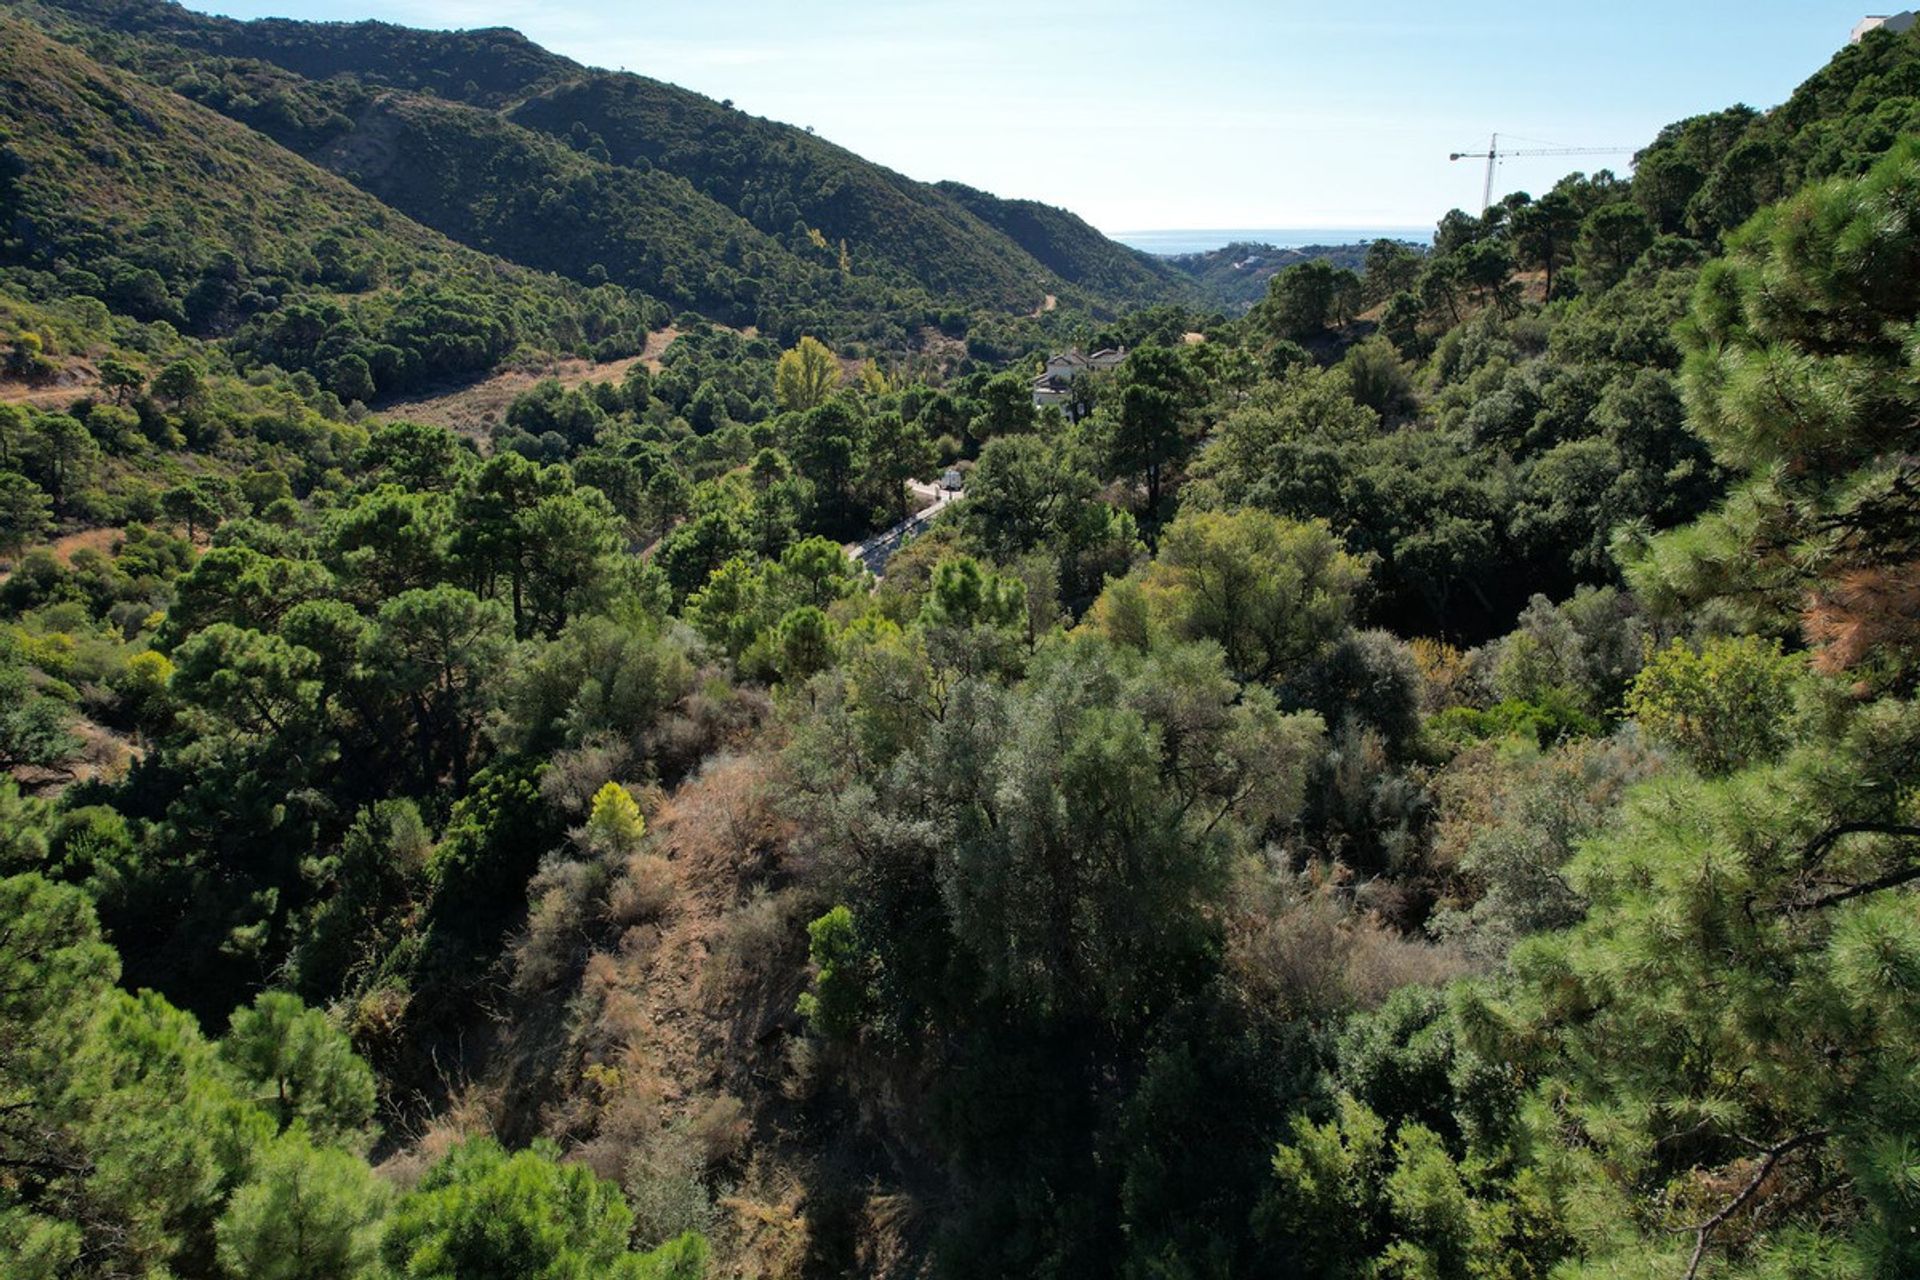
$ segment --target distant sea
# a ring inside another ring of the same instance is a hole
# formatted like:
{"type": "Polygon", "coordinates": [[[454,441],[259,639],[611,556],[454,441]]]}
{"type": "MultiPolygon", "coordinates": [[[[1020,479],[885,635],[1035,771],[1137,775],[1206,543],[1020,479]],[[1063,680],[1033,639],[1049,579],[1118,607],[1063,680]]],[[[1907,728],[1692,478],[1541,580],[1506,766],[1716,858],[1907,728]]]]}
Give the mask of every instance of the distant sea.
{"type": "Polygon", "coordinates": [[[1405,239],[1421,244],[1430,242],[1433,232],[1431,227],[1403,228],[1383,228],[1185,229],[1140,230],[1111,233],[1111,239],[1151,254],[1168,255],[1207,252],[1238,242],[1265,243],[1281,248],[1368,243],[1378,238],[1405,239]]]}

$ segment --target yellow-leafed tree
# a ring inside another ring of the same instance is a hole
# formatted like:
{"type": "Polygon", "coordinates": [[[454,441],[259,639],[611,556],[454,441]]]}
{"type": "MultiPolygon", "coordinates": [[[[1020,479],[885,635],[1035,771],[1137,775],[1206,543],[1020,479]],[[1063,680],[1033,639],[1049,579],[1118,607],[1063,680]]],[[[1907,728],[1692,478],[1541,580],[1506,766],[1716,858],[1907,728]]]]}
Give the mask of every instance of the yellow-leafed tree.
{"type": "Polygon", "coordinates": [[[782,410],[803,411],[816,407],[827,399],[838,380],[838,365],[830,349],[813,337],[802,337],[797,345],[783,354],[778,363],[775,379],[776,396],[782,410]]]}

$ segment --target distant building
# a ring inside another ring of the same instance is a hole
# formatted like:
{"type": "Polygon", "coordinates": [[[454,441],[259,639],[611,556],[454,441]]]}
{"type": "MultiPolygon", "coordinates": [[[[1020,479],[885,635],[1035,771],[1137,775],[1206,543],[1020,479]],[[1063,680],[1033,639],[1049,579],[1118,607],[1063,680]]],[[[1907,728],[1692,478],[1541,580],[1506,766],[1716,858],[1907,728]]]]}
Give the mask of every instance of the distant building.
{"type": "Polygon", "coordinates": [[[1869,31],[1884,30],[1897,34],[1911,30],[1920,20],[1920,11],[1905,11],[1892,15],[1867,15],[1852,30],[1850,43],[1858,44],[1869,31]]]}
{"type": "Polygon", "coordinates": [[[1032,404],[1037,411],[1050,405],[1058,405],[1064,412],[1068,410],[1070,399],[1070,388],[1066,383],[1052,381],[1044,375],[1035,380],[1032,387],[1032,404]]]}
{"type": "Polygon", "coordinates": [[[1036,410],[1052,405],[1059,405],[1065,412],[1070,407],[1072,382],[1075,377],[1085,374],[1109,372],[1123,362],[1127,354],[1126,348],[1106,348],[1087,354],[1076,348],[1063,353],[1057,353],[1049,357],[1041,374],[1034,379],[1032,386],[1033,404],[1036,410]]]}

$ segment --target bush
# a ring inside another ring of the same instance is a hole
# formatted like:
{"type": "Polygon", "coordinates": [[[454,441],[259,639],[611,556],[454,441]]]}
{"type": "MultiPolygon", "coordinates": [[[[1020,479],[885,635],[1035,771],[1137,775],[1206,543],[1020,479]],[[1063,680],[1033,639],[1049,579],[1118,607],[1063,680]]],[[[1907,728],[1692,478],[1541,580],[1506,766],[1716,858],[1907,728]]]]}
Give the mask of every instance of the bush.
{"type": "Polygon", "coordinates": [[[513,985],[517,992],[531,993],[550,989],[575,972],[589,950],[592,904],[607,883],[607,871],[599,862],[548,861],[528,887],[533,903],[525,928],[513,945],[514,970],[513,985]]]}
{"type": "Polygon", "coordinates": [[[578,1165],[562,1165],[550,1143],[510,1155],[491,1139],[471,1139],[454,1148],[426,1174],[418,1188],[400,1202],[382,1242],[382,1259],[395,1273],[418,1277],[512,1276],[546,1280],[592,1275],[644,1280],[649,1277],[696,1277],[703,1274],[706,1250],[698,1236],[675,1239],[653,1255],[634,1255],[627,1249],[634,1218],[616,1188],[578,1165]]]}
{"type": "Polygon", "coordinates": [[[1238,990],[1265,1018],[1335,1023],[1356,1011],[1376,1008],[1394,992],[1409,985],[1438,986],[1461,974],[1466,964],[1457,949],[1402,937],[1372,913],[1362,911],[1331,880],[1245,869],[1236,880],[1227,934],[1225,970],[1238,990]]]}
{"type": "Polygon", "coordinates": [[[615,882],[608,894],[607,915],[609,923],[619,929],[659,919],[675,899],[677,887],[670,864],[664,859],[651,854],[637,853],[628,858],[624,872],[615,882]]]}
{"type": "Polygon", "coordinates": [[[634,1216],[634,1235],[643,1245],[657,1245],[688,1232],[703,1232],[712,1224],[713,1204],[703,1178],[706,1160],[702,1141],[687,1123],[665,1126],[646,1139],[629,1160],[623,1181],[634,1216]]]}
{"type": "Polygon", "coordinates": [[[1429,731],[1442,743],[1457,747],[1477,742],[1517,737],[1530,740],[1543,747],[1571,738],[1588,737],[1602,732],[1602,724],[1574,703],[1573,696],[1562,688],[1542,689],[1539,701],[1508,699],[1490,708],[1452,707],[1431,718],[1428,723],[1429,731]]]}
{"type": "Polygon", "coordinates": [[[1419,707],[1424,685],[1422,672],[1410,648],[1388,632],[1372,630],[1347,634],[1298,683],[1297,694],[1305,704],[1331,723],[1349,715],[1377,731],[1393,755],[1400,757],[1420,733],[1419,707]]]}
{"type": "Polygon", "coordinates": [[[801,907],[798,891],[790,889],[773,893],[758,885],[745,902],[727,916],[701,975],[700,996],[710,1008],[745,1003],[753,991],[777,976],[792,972],[804,958],[801,907]]]}
{"type": "Polygon", "coordinates": [[[810,959],[816,970],[813,989],[800,997],[798,1009],[815,1031],[831,1040],[850,1040],[858,1031],[867,1001],[867,953],[861,942],[851,913],[845,905],[838,905],[809,924],[810,959]]]}
{"type": "Polygon", "coordinates": [[[1678,640],[1652,657],[1634,681],[1625,700],[1629,712],[1654,739],[1677,749],[1705,775],[1722,775],[1774,757],[1789,745],[1796,686],[1803,677],[1803,658],[1783,653],[1779,643],[1749,636],[1705,642],[1697,651],[1678,640]]]}

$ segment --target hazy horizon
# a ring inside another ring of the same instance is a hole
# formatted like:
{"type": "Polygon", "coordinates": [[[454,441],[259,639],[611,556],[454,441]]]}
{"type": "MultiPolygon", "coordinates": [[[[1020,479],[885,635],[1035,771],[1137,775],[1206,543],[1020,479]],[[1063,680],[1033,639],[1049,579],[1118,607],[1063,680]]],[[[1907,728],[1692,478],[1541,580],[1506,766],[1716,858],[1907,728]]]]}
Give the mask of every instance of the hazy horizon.
{"type": "Polygon", "coordinates": [[[1141,228],[1101,231],[1110,239],[1139,250],[1160,255],[1178,255],[1209,252],[1236,243],[1264,244],[1280,250],[1318,245],[1343,245],[1368,242],[1382,238],[1430,243],[1433,227],[1354,226],[1350,227],[1141,228]]]}

